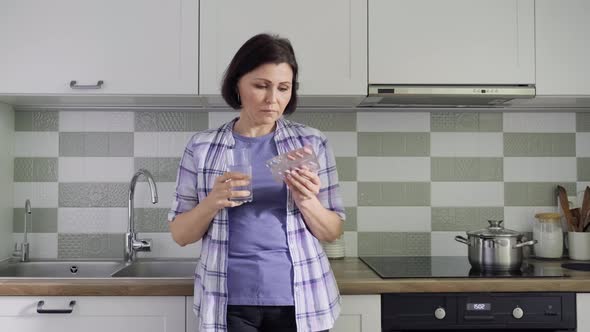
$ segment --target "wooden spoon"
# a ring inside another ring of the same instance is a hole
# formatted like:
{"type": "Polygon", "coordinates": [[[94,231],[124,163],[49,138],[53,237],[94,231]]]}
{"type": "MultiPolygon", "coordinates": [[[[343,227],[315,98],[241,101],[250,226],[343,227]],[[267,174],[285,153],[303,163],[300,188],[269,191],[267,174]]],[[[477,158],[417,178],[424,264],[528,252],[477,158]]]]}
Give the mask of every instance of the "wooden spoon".
{"type": "Polygon", "coordinates": [[[578,208],[572,208],[574,209],[570,209],[570,214],[571,212],[575,232],[582,232],[583,230],[583,224],[581,216],[580,209],[578,208]]]}
{"type": "Polygon", "coordinates": [[[574,222],[573,217],[570,211],[568,197],[567,198],[567,193],[564,187],[563,187],[559,185],[557,187],[557,191],[560,203],[565,217],[570,229],[570,231],[576,231],[576,226],[577,226],[574,222]]]}
{"type": "Polygon", "coordinates": [[[586,230],[590,224],[590,218],[588,214],[590,213],[590,186],[587,186],[585,190],[582,203],[581,212],[580,227],[582,227],[582,231],[586,231],[586,230]]]}

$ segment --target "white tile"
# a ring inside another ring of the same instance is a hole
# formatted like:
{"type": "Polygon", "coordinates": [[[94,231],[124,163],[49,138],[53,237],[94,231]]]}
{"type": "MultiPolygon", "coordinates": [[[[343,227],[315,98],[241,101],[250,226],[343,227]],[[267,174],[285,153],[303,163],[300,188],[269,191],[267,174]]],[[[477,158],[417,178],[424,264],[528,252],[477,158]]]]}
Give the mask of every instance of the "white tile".
{"type": "Polygon", "coordinates": [[[26,199],[30,199],[33,208],[37,207],[50,208],[54,208],[58,207],[58,182],[38,182],[20,183],[14,183],[14,207],[23,208],[26,199]]]}
{"type": "Polygon", "coordinates": [[[426,112],[377,112],[363,113],[359,112],[357,115],[357,132],[430,132],[430,113],[426,112]]]}
{"type": "Polygon", "coordinates": [[[504,182],[575,182],[577,178],[577,161],[575,157],[506,157],[503,159],[504,165],[504,182]]]}
{"type": "MultiPolygon", "coordinates": [[[[27,237],[29,245],[29,254],[31,259],[56,259],[58,251],[58,237],[57,233],[29,233],[27,237]]],[[[13,233],[13,239],[15,243],[22,243],[23,239],[23,233],[13,233]]],[[[14,244],[12,244],[10,248],[14,248],[14,244]]]]}
{"type": "Polygon", "coordinates": [[[529,132],[548,133],[571,133],[576,131],[575,113],[503,113],[503,132],[514,132],[525,133],[529,132]]]}
{"type": "Polygon", "coordinates": [[[58,233],[125,233],[128,221],[127,208],[58,208],[58,233]]]}
{"type": "Polygon", "coordinates": [[[398,181],[404,182],[411,181],[424,181],[429,182],[431,178],[431,166],[429,157],[357,157],[357,177],[358,181],[387,181],[391,182],[398,181]]]}
{"type": "Polygon", "coordinates": [[[176,187],[176,182],[160,182],[156,183],[157,190],[158,194],[158,203],[154,204],[151,203],[151,193],[147,182],[138,182],[135,189],[135,197],[134,201],[135,207],[148,208],[164,208],[169,209],[171,206],[176,187]]]}
{"type": "Polygon", "coordinates": [[[207,128],[217,128],[230,121],[239,116],[239,112],[237,111],[231,111],[229,112],[210,112],[208,113],[209,117],[209,127],[207,128]]]}
{"type": "Polygon", "coordinates": [[[431,144],[431,156],[450,157],[499,157],[503,156],[503,133],[458,133],[434,132],[430,134],[431,144]]]}
{"type": "Polygon", "coordinates": [[[357,230],[360,232],[431,232],[431,207],[363,207],[357,207],[357,230]]]}
{"type": "Polygon", "coordinates": [[[58,132],[15,132],[15,157],[58,157],[59,153],[59,136],[58,132]]]}
{"type": "Polygon", "coordinates": [[[122,157],[59,157],[58,178],[60,182],[126,182],[130,180],[134,173],[134,158],[122,157]]]}
{"type": "Polygon", "coordinates": [[[455,240],[455,236],[459,235],[465,237],[466,237],[465,232],[441,232],[437,231],[430,233],[431,237],[431,256],[463,256],[467,258],[468,250],[467,245],[460,243],[455,240]]]}
{"type": "Polygon", "coordinates": [[[358,205],[357,184],[357,182],[347,181],[340,181],[339,183],[341,187],[341,191],[342,195],[343,203],[345,207],[354,207],[358,205]]]}
{"type": "Polygon", "coordinates": [[[324,132],[333,151],[336,157],[353,157],[357,156],[357,132],[324,132]]]}
{"type": "Polygon", "coordinates": [[[436,207],[466,207],[489,206],[504,206],[504,186],[503,182],[431,182],[431,206],[436,207]]]}
{"type": "Polygon", "coordinates": [[[200,257],[202,240],[197,242],[183,247],[174,242],[170,233],[138,233],[138,238],[143,239],[152,239],[152,245],[151,252],[138,252],[138,258],[194,258],[195,260],[200,257]]]}
{"type": "Polygon", "coordinates": [[[134,132],[134,157],[182,157],[186,146],[190,139],[195,134],[191,132],[134,132]]]}
{"type": "Polygon", "coordinates": [[[590,157],[590,133],[582,132],[584,133],[576,133],[576,156],[579,157],[590,157]]]}
{"type": "Polygon", "coordinates": [[[555,206],[537,207],[532,207],[528,206],[524,207],[520,207],[506,206],[504,209],[504,227],[513,230],[521,232],[532,232],[534,224],[538,221],[534,216],[538,213],[553,212],[557,212],[557,208],[555,206]]]}
{"type": "Polygon", "coordinates": [[[59,130],[63,132],[134,132],[134,112],[92,111],[83,112],[77,111],[61,111],[59,115],[59,130]]]}
{"type": "Polygon", "coordinates": [[[345,231],[343,235],[345,246],[345,256],[348,257],[358,257],[358,245],[357,232],[349,231],[345,231]]]}

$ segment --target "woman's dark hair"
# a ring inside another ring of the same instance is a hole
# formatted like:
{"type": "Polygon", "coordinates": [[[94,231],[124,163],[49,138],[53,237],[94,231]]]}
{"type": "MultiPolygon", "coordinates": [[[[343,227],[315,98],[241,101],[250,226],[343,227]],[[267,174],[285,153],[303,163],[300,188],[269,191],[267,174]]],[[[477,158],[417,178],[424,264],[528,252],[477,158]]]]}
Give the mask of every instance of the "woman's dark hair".
{"type": "Polygon", "coordinates": [[[234,56],[227,69],[224,76],[221,92],[224,99],[232,108],[239,109],[241,105],[238,95],[238,89],[237,85],[240,78],[251,71],[262,65],[270,63],[277,64],[285,63],[291,66],[293,74],[293,78],[291,90],[291,98],[285,109],[284,114],[287,115],[295,111],[297,104],[297,89],[298,85],[297,81],[298,67],[293,48],[289,40],[276,35],[262,34],[258,34],[244,43],[234,56]]]}

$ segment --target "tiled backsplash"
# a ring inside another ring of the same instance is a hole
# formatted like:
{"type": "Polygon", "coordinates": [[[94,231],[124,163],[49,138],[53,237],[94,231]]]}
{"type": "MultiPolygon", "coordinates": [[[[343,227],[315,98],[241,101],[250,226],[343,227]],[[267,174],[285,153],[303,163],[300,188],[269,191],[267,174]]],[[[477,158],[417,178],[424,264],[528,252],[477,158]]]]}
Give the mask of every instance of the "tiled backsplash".
{"type": "Polygon", "coordinates": [[[13,213],[12,209],[13,195],[13,190],[12,182],[13,176],[14,140],[14,112],[12,108],[7,105],[0,103],[0,188],[2,188],[0,191],[0,260],[2,260],[10,255],[13,248],[11,239],[12,229],[12,225],[11,221],[13,213]]]}
{"type": "MultiPolygon", "coordinates": [[[[590,113],[415,113],[381,112],[345,113],[318,111],[296,113],[290,119],[316,127],[326,134],[334,149],[348,217],[344,227],[347,255],[466,255],[466,248],[453,240],[455,235],[486,226],[486,219],[505,219],[505,227],[526,232],[531,232],[534,212],[555,210],[554,186],[560,183],[572,194],[590,184],[590,113]]],[[[123,257],[123,236],[127,223],[127,185],[136,168],[147,168],[155,175],[161,201],[153,206],[149,201],[149,191],[145,182],[138,184],[135,197],[137,229],[141,232],[140,237],[154,239],[153,253],[140,253],[150,257],[196,257],[200,251],[198,243],[181,249],[172,240],[167,230],[166,214],[171,202],[178,163],[186,142],[195,131],[218,126],[236,116],[236,112],[63,112],[15,112],[14,240],[21,238],[25,199],[30,198],[33,205],[31,251],[32,257],[72,258],[123,257]]]]}

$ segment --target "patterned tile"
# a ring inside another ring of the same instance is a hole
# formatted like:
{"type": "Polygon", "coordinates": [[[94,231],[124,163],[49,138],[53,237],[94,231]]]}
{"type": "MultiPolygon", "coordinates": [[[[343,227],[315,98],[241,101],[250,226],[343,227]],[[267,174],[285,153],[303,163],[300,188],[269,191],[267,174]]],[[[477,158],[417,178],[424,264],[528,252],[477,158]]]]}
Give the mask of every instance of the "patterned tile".
{"type": "Polygon", "coordinates": [[[356,113],[323,112],[296,112],[288,117],[287,119],[307,125],[323,131],[356,131],[356,113]]]}
{"type": "Polygon", "coordinates": [[[58,131],[59,113],[57,112],[51,111],[29,112],[15,112],[15,131],[58,131]]]}
{"type": "Polygon", "coordinates": [[[504,182],[505,199],[504,206],[556,206],[556,196],[555,191],[558,184],[564,187],[567,192],[573,193],[576,189],[576,183],[556,183],[548,182],[528,183],[504,182]]]}
{"type": "Polygon", "coordinates": [[[126,207],[128,203],[128,183],[59,183],[59,207],[126,207]]]}
{"type": "Polygon", "coordinates": [[[430,255],[430,233],[404,233],[382,232],[358,232],[358,256],[426,256],[430,255]]]}
{"type": "Polygon", "coordinates": [[[336,157],[336,163],[338,174],[339,181],[356,181],[357,177],[357,162],[356,157],[336,157]]]}
{"type": "Polygon", "coordinates": [[[487,220],[504,220],[504,211],[503,207],[432,207],[432,231],[464,231],[480,229],[488,226],[487,220]]]}
{"type": "Polygon", "coordinates": [[[503,162],[502,158],[431,158],[431,181],[503,181],[503,162]]]}
{"type": "MultiPolygon", "coordinates": [[[[175,182],[180,161],[180,158],[135,158],[135,164],[134,169],[137,170],[141,168],[146,169],[151,172],[156,182],[175,182]]],[[[144,182],[146,181],[145,177],[140,177],[140,181],[144,182]]]]}
{"type": "Polygon", "coordinates": [[[590,132],[590,112],[585,112],[587,113],[576,113],[576,131],[579,132],[590,132]]]}
{"type": "Polygon", "coordinates": [[[357,229],[357,208],[355,207],[345,207],[346,220],[343,224],[343,231],[356,231],[357,229]]]}
{"type": "Polygon", "coordinates": [[[76,234],[64,233],[58,235],[58,259],[91,258],[109,258],[122,259],[124,254],[124,234],[76,234]]]}
{"type": "Polygon", "coordinates": [[[576,148],[575,133],[504,133],[504,156],[509,157],[572,157],[576,155],[576,148]]]}
{"type": "Polygon", "coordinates": [[[358,206],[430,206],[430,183],[418,182],[358,182],[358,206]]]}
{"type": "Polygon", "coordinates": [[[503,127],[502,113],[443,113],[435,112],[431,114],[431,131],[436,132],[501,132],[503,127]]]}
{"type": "Polygon", "coordinates": [[[577,181],[590,181],[590,158],[577,158],[577,181]]]}
{"type": "Polygon", "coordinates": [[[430,153],[430,133],[380,133],[358,132],[358,156],[428,156],[430,153]]]}
{"type": "Polygon", "coordinates": [[[136,208],[134,216],[135,222],[136,232],[169,232],[167,219],[167,215],[170,209],[162,208],[136,208]]]}
{"type": "MultiPolygon", "coordinates": [[[[57,232],[57,208],[33,208],[31,214],[27,216],[27,231],[33,233],[53,233],[57,232]]],[[[13,233],[20,233],[24,232],[25,208],[13,208],[13,233]]]]}
{"type": "Polygon", "coordinates": [[[63,157],[132,157],[134,149],[133,133],[117,133],[113,132],[109,133],[93,132],[82,133],[70,132],[62,132],[59,136],[59,154],[63,157]]]}
{"type": "Polygon", "coordinates": [[[14,158],[14,182],[56,182],[58,173],[58,163],[57,158],[14,158]]]}
{"type": "Polygon", "coordinates": [[[209,121],[208,118],[208,113],[186,112],[135,112],[135,132],[174,132],[191,131],[189,132],[204,130],[208,128],[209,121]]]}

